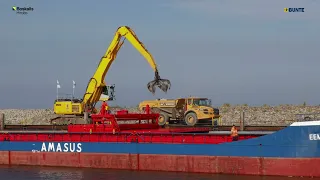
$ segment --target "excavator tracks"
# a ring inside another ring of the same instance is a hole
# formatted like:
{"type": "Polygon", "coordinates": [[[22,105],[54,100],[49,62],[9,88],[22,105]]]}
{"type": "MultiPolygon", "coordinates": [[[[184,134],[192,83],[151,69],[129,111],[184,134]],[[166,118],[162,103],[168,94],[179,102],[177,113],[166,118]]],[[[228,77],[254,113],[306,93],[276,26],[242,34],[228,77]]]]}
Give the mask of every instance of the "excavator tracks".
{"type": "Polygon", "coordinates": [[[54,118],[53,117],[50,121],[50,124],[55,125],[60,125],[77,124],[81,124],[85,123],[83,116],[68,115],[64,115],[62,116],[58,116],[54,118]]]}

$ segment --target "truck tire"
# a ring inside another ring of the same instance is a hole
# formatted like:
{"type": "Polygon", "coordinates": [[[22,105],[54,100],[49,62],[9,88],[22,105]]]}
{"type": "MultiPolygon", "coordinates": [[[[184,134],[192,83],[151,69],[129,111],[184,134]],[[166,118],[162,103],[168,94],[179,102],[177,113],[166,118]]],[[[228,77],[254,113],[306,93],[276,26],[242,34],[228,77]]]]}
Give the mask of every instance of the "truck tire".
{"type": "Polygon", "coordinates": [[[160,115],[158,119],[158,123],[160,126],[164,126],[166,123],[167,122],[169,121],[169,116],[168,115],[164,113],[160,113],[160,115]]]}
{"type": "Polygon", "coordinates": [[[187,113],[185,117],[185,123],[189,126],[194,126],[198,121],[197,115],[195,113],[191,112],[189,113],[187,113]]]}

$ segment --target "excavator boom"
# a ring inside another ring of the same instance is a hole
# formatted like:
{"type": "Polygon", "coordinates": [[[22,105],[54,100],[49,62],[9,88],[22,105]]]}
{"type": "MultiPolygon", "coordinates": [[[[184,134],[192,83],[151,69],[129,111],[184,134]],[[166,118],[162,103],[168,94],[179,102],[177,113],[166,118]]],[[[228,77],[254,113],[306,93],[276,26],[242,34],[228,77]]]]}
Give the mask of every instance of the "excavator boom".
{"type": "Polygon", "coordinates": [[[153,70],[154,70],[155,74],[154,80],[148,83],[147,86],[148,90],[154,94],[155,92],[155,88],[158,87],[165,92],[171,87],[171,83],[169,80],[160,78],[158,69],[156,64],[152,56],[148,51],[143,44],[137,37],[133,30],[126,26],[122,26],[117,29],[114,37],[109,46],[105,54],[101,59],[96,71],[93,76],[89,81],[87,87],[86,92],[83,97],[83,101],[82,102],[83,106],[90,106],[90,107],[94,106],[96,102],[98,102],[100,98],[104,88],[106,87],[106,83],[104,81],[106,75],[112,63],[115,59],[119,50],[126,39],[131,42],[131,43],[142,55],[147,61],[153,70]],[[120,40],[124,37],[123,41],[120,40]]]}

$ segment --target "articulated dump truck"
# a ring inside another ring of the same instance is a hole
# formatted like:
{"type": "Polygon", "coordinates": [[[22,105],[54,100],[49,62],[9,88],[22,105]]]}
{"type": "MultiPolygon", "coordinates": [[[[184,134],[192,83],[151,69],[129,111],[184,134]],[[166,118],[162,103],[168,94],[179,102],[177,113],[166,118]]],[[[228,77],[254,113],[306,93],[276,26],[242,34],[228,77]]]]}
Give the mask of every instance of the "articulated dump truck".
{"type": "Polygon", "coordinates": [[[211,102],[208,98],[188,97],[189,98],[167,99],[162,99],[150,100],[142,101],[139,105],[139,110],[144,110],[148,104],[152,112],[160,113],[160,116],[158,120],[160,126],[164,126],[166,124],[174,122],[185,122],[189,126],[193,126],[200,123],[205,122],[212,122],[212,120],[220,117],[219,113],[219,109],[212,107],[211,102]]]}

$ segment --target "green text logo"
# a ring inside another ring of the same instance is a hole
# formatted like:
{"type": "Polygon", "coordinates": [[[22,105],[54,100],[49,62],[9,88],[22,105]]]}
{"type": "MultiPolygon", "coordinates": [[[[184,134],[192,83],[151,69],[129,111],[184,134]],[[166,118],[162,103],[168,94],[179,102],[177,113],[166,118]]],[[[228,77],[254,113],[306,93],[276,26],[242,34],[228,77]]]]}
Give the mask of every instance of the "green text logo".
{"type": "Polygon", "coordinates": [[[34,8],[30,7],[22,7],[14,6],[13,5],[12,10],[16,12],[16,14],[29,14],[27,13],[34,10],[34,8]]]}

